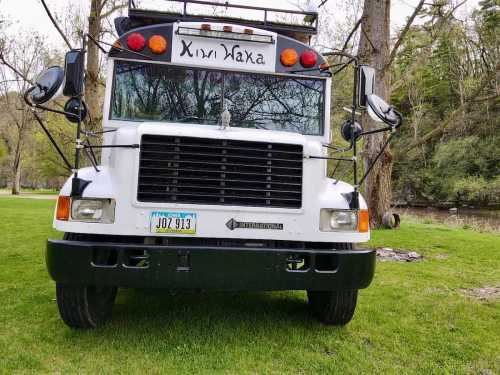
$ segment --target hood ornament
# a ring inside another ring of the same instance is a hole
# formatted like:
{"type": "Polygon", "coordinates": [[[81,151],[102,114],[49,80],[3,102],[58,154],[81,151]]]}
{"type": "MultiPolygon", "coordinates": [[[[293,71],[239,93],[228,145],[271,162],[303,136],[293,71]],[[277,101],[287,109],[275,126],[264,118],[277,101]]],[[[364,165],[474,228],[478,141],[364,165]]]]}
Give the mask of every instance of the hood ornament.
{"type": "Polygon", "coordinates": [[[221,114],[221,130],[225,130],[230,127],[231,118],[231,114],[229,110],[226,108],[221,114]]]}

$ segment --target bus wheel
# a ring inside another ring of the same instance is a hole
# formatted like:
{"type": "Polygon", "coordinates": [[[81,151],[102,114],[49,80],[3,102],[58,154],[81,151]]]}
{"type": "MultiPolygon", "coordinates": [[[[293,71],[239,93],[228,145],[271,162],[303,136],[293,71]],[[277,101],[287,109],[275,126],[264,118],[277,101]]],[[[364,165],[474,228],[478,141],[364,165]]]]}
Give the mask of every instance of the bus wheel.
{"type": "MultiPolygon", "coordinates": [[[[74,328],[87,329],[99,327],[106,322],[110,318],[115,299],[117,292],[117,287],[103,287],[79,285],[69,285],[60,283],[56,283],[56,296],[59,312],[62,319],[69,327],[74,328]]],[[[64,240],[77,240],[90,241],[94,240],[94,236],[88,234],[64,233],[64,240]]],[[[102,252],[100,261],[105,262],[109,254],[102,252]]]]}
{"type": "Polygon", "coordinates": [[[309,306],[314,314],[322,323],[330,325],[338,325],[343,326],[350,322],[353,317],[355,311],[357,300],[358,290],[347,290],[345,291],[307,291],[309,306]]]}
{"type": "Polygon", "coordinates": [[[105,323],[110,317],[117,291],[117,287],[103,287],[67,285],[56,283],[56,294],[59,311],[61,318],[69,327],[85,329],[95,328],[105,323]]]}

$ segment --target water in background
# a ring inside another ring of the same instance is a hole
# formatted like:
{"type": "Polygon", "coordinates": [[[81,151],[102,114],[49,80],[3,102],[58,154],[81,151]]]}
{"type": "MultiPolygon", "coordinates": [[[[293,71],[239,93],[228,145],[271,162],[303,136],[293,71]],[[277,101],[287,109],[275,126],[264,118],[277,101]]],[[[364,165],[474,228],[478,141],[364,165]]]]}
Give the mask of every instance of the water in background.
{"type": "Polygon", "coordinates": [[[423,219],[455,226],[468,227],[490,231],[500,232],[500,210],[473,209],[469,208],[457,208],[456,210],[440,209],[428,207],[430,208],[394,208],[394,212],[395,212],[401,215],[408,215],[423,219]]]}

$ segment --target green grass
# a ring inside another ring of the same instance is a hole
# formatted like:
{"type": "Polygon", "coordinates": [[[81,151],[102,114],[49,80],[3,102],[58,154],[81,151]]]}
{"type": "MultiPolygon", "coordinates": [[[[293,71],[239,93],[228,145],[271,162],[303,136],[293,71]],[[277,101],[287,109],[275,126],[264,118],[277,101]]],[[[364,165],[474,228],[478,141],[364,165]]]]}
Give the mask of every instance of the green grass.
{"type": "MultiPolygon", "coordinates": [[[[57,195],[59,194],[59,190],[45,189],[38,189],[22,188],[21,191],[21,195],[57,195]]],[[[10,195],[12,190],[3,188],[1,190],[0,188],[0,193],[6,194],[10,195]]]]}
{"type": "Polygon", "coordinates": [[[361,292],[354,320],[345,328],[327,327],[318,323],[308,314],[305,292],[178,295],[157,291],[120,290],[112,321],[104,328],[92,331],[72,331],[59,320],[54,293],[54,285],[45,271],[44,248],[47,236],[61,236],[51,229],[53,201],[5,198],[0,200],[0,231],[2,239],[0,273],[0,372],[63,373],[158,373],[195,374],[199,373],[248,374],[359,374],[376,373],[391,374],[410,373],[477,374],[487,370],[494,374],[500,372],[500,303],[479,301],[462,295],[460,289],[500,284],[500,236],[467,230],[404,222],[400,231],[375,231],[371,245],[410,249],[421,253],[427,258],[421,263],[379,263],[373,285],[361,292]],[[448,255],[447,259],[435,258],[441,254],[448,255]]]}

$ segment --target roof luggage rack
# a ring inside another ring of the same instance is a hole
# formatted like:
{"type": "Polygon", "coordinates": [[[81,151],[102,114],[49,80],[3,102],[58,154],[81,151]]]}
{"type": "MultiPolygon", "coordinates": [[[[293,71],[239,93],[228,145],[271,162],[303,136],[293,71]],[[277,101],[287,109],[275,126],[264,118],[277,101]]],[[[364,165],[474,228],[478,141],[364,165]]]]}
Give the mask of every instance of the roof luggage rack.
{"type": "Polygon", "coordinates": [[[129,0],[129,18],[133,25],[164,23],[169,23],[178,21],[211,22],[218,22],[233,23],[267,30],[304,40],[317,33],[318,13],[313,11],[290,10],[243,5],[217,2],[196,0],[129,0]]]}

